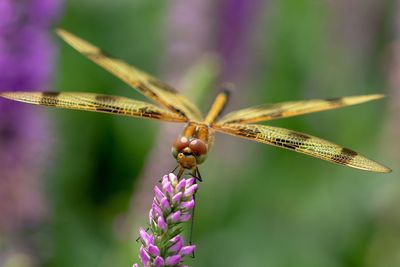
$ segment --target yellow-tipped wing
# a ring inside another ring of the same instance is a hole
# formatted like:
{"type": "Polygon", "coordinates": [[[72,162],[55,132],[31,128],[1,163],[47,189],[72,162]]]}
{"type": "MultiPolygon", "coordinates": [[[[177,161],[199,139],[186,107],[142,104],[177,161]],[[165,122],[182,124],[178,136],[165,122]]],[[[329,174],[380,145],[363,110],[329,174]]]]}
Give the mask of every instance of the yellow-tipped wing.
{"type": "Polygon", "coordinates": [[[339,146],[330,142],[310,135],[281,128],[262,125],[252,124],[246,125],[229,123],[231,124],[215,124],[211,127],[220,132],[239,137],[267,144],[284,148],[308,155],[331,162],[362,170],[385,173],[391,172],[392,170],[359,154],[353,150],[339,146]]]}
{"type": "Polygon", "coordinates": [[[273,104],[268,104],[247,108],[232,112],[227,114],[218,121],[219,124],[230,123],[253,123],[257,122],[283,118],[305,114],[344,107],[382,98],[385,95],[377,94],[370,95],[354,96],[329,99],[320,99],[285,102],[273,104]]]}
{"type": "Polygon", "coordinates": [[[61,93],[55,92],[5,92],[0,94],[0,96],[9,99],[30,104],[70,109],[117,114],[128,116],[176,122],[185,122],[186,118],[180,115],[158,107],[154,105],[144,102],[122,97],[87,93],[71,93],[65,92],[61,93]]]}
{"type": "Polygon", "coordinates": [[[187,118],[188,120],[201,121],[202,117],[200,112],[196,106],[187,98],[170,86],[159,80],[140,70],[106,54],[106,53],[97,47],[85,41],[62,29],[58,29],[57,34],[70,45],[82,54],[132,87],[136,89],[150,99],[174,112],[178,113],[187,118]]]}

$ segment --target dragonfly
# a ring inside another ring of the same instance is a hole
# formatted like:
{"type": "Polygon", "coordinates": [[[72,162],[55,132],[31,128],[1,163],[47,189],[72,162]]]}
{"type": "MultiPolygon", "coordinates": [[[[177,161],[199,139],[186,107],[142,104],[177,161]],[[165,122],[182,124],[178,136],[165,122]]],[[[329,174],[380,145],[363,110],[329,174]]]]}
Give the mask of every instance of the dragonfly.
{"type": "Polygon", "coordinates": [[[1,97],[21,102],[37,105],[78,110],[107,113],[132,117],[179,123],[185,123],[183,130],[172,146],[172,155],[177,160],[178,178],[186,171],[201,180],[198,165],[204,162],[213,143],[215,132],[226,134],[290,150],[334,163],[357,169],[380,173],[390,173],[391,169],[361,155],[353,150],[307,134],[282,128],[256,123],[272,120],[279,119],[328,110],[340,108],[382,98],[383,94],[376,94],[324,99],[318,99],[286,102],[260,105],[231,112],[222,116],[222,112],[227,103],[229,96],[229,90],[221,90],[216,96],[208,112],[204,118],[196,105],[173,87],[139,69],[127,64],[123,61],[108,54],[99,48],[80,38],[62,29],[57,29],[56,33],[67,43],[83,55],[150,99],[158,105],[153,104],[124,97],[82,92],[0,92],[1,97]]]}

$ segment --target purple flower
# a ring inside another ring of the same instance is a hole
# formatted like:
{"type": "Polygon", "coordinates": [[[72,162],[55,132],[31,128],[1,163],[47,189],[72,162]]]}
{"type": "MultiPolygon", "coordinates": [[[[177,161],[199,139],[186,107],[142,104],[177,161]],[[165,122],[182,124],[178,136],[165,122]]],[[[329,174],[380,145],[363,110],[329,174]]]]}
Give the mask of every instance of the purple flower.
{"type": "MultiPolygon", "coordinates": [[[[24,232],[23,228],[32,231],[32,227],[41,222],[46,212],[39,188],[41,188],[39,176],[46,162],[48,141],[46,120],[29,107],[0,99],[0,211],[2,215],[0,219],[0,236],[5,232],[15,240],[23,238],[25,246],[29,247],[29,238],[24,235],[20,237],[13,236],[24,232]]],[[[53,65],[53,47],[48,31],[50,26],[59,10],[60,0],[42,0],[28,1],[0,0],[0,91],[24,90],[29,91],[41,89],[45,91],[51,80],[53,65]]]]}
{"type": "Polygon", "coordinates": [[[162,217],[164,216],[159,216],[157,220],[157,227],[163,231],[167,230],[167,225],[164,218],[162,217]]]}
{"type": "Polygon", "coordinates": [[[189,245],[191,246],[186,246],[182,248],[181,247],[180,254],[183,255],[188,255],[193,253],[195,249],[195,246],[193,245],[189,245]]]}
{"type": "Polygon", "coordinates": [[[168,220],[172,223],[177,223],[179,220],[181,216],[181,210],[180,212],[179,210],[175,212],[170,214],[167,219],[168,220]]]}
{"type": "Polygon", "coordinates": [[[155,267],[159,267],[164,266],[164,259],[159,256],[157,256],[154,261],[153,264],[155,267]]]}
{"type": "Polygon", "coordinates": [[[172,198],[172,204],[176,204],[175,205],[180,202],[181,198],[182,198],[183,194],[182,192],[179,192],[175,194],[172,198]]]}
{"type": "Polygon", "coordinates": [[[159,256],[160,255],[160,251],[159,251],[158,247],[150,244],[148,247],[148,250],[151,255],[155,257],[159,256]]]}
{"type": "Polygon", "coordinates": [[[258,14],[259,7],[263,2],[259,0],[223,0],[220,2],[219,15],[218,17],[219,21],[217,30],[218,32],[218,51],[221,57],[223,68],[222,80],[227,81],[240,81],[241,77],[246,70],[245,66],[249,64],[249,60],[252,56],[250,52],[249,43],[252,26],[253,23],[258,14]]]}
{"type": "Polygon", "coordinates": [[[174,255],[167,257],[166,262],[167,265],[170,266],[174,266],[178,264],[181,260],[181,255],[177,254],[175,255],[174,255]]]}
{"type": "Polygon", "coordinates": [[[183,246],[183,240],[179,235],[175,237],[170,240],[170,244],[171,243],[173,244],[167,249],[170,251],[174,253],[179,252],[183,246]]]}
{"type": "MultiPolygon", "coordinates": [[[[188,221],[191,217],[190,212],[193,210],[195,203],[193,196],[197,190],[197,185],[194,178],[185,179],[183,178],[179,180],[177,176],[172,173],[163,177],[161,187],[156,186],[154,189],[155,195],[149,214],[149,230],[148,232],[141,228],[139,230],[140,239],[142,243],[139,253],[139,258],[144,267],[160,267],[164,266],[175,267],[182,267],[181,262],[183,257],[193,253],[196,247],[194,245],[184,246],[183,238],[180,236],[181,230],[180,223],[188,221]]],[[[136,263],[132,267],[139,267],[136,263]]]]}
{"type": "Polygon", "coordinates": [[[144,248],[143,244],[140,248],[139,252],[139,256],[141,261],[144,266],[148,266],[148,265],[150,261],[150,255],[148,254],[144,248]]]}

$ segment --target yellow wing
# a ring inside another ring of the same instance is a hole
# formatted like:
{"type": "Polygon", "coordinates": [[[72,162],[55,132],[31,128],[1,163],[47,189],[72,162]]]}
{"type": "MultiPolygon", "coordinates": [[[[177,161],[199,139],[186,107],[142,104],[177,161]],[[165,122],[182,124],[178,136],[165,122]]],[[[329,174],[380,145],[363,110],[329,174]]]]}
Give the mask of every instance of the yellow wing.
{"type": "Polygon", "coordinates": [[[268,104],[247,108],[232,112],[227,114],[218,121],[219,124],[230,123],[253,123],[257,122],[289,117],[304,114],[339,108],[362,103],[384,97],[384,95],[378,94],[369,95],[354,96],[330,99],[319,99],[300,101],[285,102],[274,104],[268,104]]]}
{"type": "Polygon", "coordinates": [[[185,122],[186,118],[180,115],[158,107],[148,103],[127,98],[114,96],[86,93],[71,93],[65,92],[61,93],[55,92],[5,92],[0,94],[0,96],[9,99],[30,104],[55,107],[62,108],[98,112],[111,113],[133,117],[137,117],[176,122],[185,122]]]}
{"type": "Polygon", "coordinates": [[[187,98],[181,94],[178,93],[175,89],[161,81],[140,70],[106,54],[105,52],[93,45],[77,37],[72,34],[61,29],[57,29],[57,34],[64,40],[79,52],[123,81],[143,94],[150,99],[174,112],[178,113],[187,118],[188,120],[201,121],[202,117],[200,112],[196,106],[187,98]]]}
{"type": "Polygon", "coordinates": [[[281,128],[254,124],[245,125],[244,124],[215,124],[211,127],[220,132],[239,137],[267,144],[284,148],[308,155],[328,161],[354,168],[375,172],[381,172],[386,173],[391,172],[391,169],[367,158],[350,149],[342,147],[322,139],[302,133],[281,128]]]}

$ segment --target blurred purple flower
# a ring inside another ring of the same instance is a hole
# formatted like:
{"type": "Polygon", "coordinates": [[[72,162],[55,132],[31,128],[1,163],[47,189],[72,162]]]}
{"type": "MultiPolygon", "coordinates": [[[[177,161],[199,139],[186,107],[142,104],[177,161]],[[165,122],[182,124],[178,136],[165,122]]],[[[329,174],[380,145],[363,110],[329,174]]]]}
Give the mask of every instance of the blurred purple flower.
{"type": "MultiPolygon", "coordinates": [[[[177,175],[171,174],[165,175],[162,180],[161,189],[156,185],[154,189],[155,196],[149,214],[149,233],[142,228],[139,231],[140,239],[142,243],[139,252],[139,257],[141,262],[145,267],[149,266],[153,267],[170,266],[180,266],[183,256],[188,255],[193,253],[195,249],[195,245],[184,246],[183,238],[180,236],[181,230],[180,223],[188,221],[191,217],[191,212],[195,205],[193,196],[197,190],[197,185],[194,178],[184,179],[178,180],[177,175]]],[[[139,267],[135,263],[132,267],[139,267]]]]}
{"type": "Polygon", "coordinates": [[[222,0],[220,6],[219,22],[218,47],[218,51],[223,62],[223,80],[230,81],[234,81],[234,78],[243,71],[244,64],[248,65],[249,53],[251,52],[248,46],[249,44],[249,38],[251,31],[251,27],[256,16],[257,10],[261,2],[258,0],[222,0]]]}
{"type": "MultiPolygon", "coordinates": [[[[44,165],[47,150],[46,143],[48,143],[46,125],[46,120],[27,106],[6,101],[1,98],[0,103],[0,229],[1,235],[15,239],[19,235],[23,235],[23,231],[31,228],[43,218],[45,211],[40,192],[40,180],[37,176],[44,165]]],[[[45,90],[50,81],[52,72],[53,48],[47,32],[52,22],[58,14],[60,2],[59,0],[40,0],[30,1],[0,0],[0,91],[27,90],[45,90]]],[[[29,243],[25,238],[17,238],[29,243]]]]}

